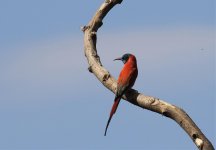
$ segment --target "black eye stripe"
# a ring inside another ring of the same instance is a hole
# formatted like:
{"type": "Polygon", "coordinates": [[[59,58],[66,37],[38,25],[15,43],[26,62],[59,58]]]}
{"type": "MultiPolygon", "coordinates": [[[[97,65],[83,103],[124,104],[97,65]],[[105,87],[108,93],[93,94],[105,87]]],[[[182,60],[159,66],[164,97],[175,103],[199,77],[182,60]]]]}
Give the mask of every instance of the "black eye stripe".
{"type": "Polygon", "coordinates": [[[128,60],[131,54],[127,53],[128,54],[124,54],[121,59],[122,59],[123,63],[126,63],[128,60]]]}

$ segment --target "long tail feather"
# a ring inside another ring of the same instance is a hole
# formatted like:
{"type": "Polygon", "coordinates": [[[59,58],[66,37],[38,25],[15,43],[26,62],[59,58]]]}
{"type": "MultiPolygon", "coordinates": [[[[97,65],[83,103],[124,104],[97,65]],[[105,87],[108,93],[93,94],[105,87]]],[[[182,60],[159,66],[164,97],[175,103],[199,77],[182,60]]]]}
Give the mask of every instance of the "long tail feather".
{"type": "Polygon", "coordinates": [[[109,118],[107,122],[106,128],[105,131],[104,136],[106,136],[106,133],[110,122],[112,118],[112,117],[116,111],[119,104],[121,98],[116,98],[114,101],[114,103],[111,110],[109,118]]]}
{"type": "Polygon", "coordinates": [[[104,136],[106,136],[107,130],[112,117],[113,116],[109,116],[109,117],[106,127],[105,131],[104,136]]]}

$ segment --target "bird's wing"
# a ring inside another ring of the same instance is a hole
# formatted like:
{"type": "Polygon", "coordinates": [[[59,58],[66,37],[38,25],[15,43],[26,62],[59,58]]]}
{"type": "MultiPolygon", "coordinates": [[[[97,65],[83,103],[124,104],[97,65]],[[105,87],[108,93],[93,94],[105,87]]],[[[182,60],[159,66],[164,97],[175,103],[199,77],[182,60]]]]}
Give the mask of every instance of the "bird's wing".
{"type": "Polygon", "coordinates": [[[131,68],[133,69],[122,70],[122,71],[119,76],[118,80],[117,87],[116,97],[122,97],[122,96],[125,92],[127,90],[133,86],[137,77],[137,75],[138,73],[136,68],[131,68]]]}

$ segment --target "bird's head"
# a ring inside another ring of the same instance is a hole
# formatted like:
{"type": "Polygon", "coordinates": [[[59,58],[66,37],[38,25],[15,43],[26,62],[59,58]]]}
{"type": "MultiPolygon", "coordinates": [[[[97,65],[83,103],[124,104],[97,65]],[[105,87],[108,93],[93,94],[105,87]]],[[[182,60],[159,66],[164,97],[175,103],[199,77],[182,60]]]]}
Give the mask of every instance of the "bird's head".
{"type": "Polygon", "coordinates": [[[114,59],[114,62],[116,60],[120,60],[125,64],[128,60],[130,57],[131,56],[133,55],[128,53],[126,54],[125,54],[121,57],[114,59]]]}

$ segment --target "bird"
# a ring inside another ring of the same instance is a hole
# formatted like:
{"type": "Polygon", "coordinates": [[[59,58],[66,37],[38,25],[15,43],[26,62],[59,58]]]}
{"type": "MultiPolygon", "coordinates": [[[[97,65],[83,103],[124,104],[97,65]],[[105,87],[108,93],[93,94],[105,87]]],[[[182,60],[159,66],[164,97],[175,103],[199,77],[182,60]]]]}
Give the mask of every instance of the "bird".
{"type": "Polygon", "coordinates": [[[104,136],[106,136],[107,130],[110,122],[112,118],[116,111],[122,97],[128,90],[132,88],[135,82],[138,75],[138,71],[136,57],[132,54],[127,53],[120,57],[113,60],[121,60],[124,64],[124,65],[119,75],[117,82],[117,87],[115,96],[113,105],[107,123],[105,130],[104,136]]]}

